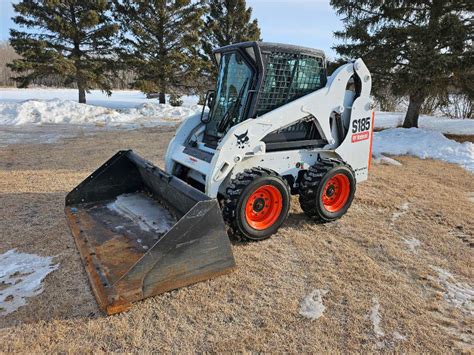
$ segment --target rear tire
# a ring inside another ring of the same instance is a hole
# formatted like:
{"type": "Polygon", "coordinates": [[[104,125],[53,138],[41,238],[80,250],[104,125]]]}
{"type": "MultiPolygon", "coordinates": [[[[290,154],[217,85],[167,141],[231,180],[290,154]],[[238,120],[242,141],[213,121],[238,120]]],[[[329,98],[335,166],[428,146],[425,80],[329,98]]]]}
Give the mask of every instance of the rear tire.
{"type": "Polygon", "coordinates": [[[289,187],[286,181],[273,171],[259,167],[250,169],[238,174],[232,181],[226,191],[227,198],[224,203],[223,214],[224,219],[231,228],[236,236],[243,240],[259,241],[268,238],[275,233],[286,219],[288,215],[290,204],[290,196],[289,187]]]}
{"type": "Polygon", "coordinates": [[[343,216],[349,208],[353,200],[356,188],[356,182],[353,170],[347,165],[340,161],[329,159],[321,159],[305,173],[301,182],[299,202],[301,207],[305,214],[318,221],[325,222],[333,221],[343,216]]]}

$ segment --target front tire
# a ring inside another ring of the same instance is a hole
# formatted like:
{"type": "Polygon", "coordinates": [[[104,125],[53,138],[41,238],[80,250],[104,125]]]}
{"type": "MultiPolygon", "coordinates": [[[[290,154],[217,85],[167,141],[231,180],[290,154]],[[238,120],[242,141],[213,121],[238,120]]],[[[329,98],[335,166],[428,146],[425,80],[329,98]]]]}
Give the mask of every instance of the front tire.
{"type": "Polygon", "coordinates": [[[299,201],[301,207],[305,214],[316,220],[323,222],[328,222],[333,221],[343,216],[349,208],[353,200],[356,188],[356,182],[353,170],[347,165],[342,162],[331,159],[321,159],[304,174],[301,184],[299,201]]]}
{"type": "Polygon", "coordinates": [[[240,239],[256,241],[266,239],[276,232],[286,219],[288,215],[290,204],[290,194],[287,182],[277,174],[270,170],[259,167],[250,169],[238,174],[232,181],[226,191],[227,197],[224,204],[223,213],[224,219],[234,232],[240,239]]]}

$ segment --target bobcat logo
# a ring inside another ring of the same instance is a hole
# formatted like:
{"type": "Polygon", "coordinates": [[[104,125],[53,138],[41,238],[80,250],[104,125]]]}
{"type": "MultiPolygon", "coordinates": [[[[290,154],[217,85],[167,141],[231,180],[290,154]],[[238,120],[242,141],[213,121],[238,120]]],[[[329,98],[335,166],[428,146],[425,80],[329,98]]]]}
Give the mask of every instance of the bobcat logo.
{"type": "Polygon", "coordinates": [[[245,146],[250,146],[249,142],[248,133],[248,129],[246,132],[240,135],[235,134],[235,135],[237,139],[237,147],[244,150],[245,146]]]}

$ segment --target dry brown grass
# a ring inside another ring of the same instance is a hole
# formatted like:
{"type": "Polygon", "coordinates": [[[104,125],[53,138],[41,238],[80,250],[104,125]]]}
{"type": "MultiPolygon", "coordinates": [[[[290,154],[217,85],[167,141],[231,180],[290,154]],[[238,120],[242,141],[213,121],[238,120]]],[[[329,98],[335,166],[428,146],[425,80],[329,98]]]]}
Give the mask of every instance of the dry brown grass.
{"type": "Polygon", "coordinates": [[[474,135],[459,135],[447,134],[443,134],[449,139],[454,140],[461,143],[468,142],[474,143],[474,135]]]}
{"type": "Polygon", "coordinates": [[[231,350],[308,352],[313,351],[338,352],[357,351],[444,352],[472,347],[472,317],[447,303],[432,266],[441,267],[453,273],[459,281],[472,283],[474,205],[465,196],[474,189],[473,176],[457,166],[437,161],[400,157],[403,167],[373,166],[369,182],[359,185],[354,203],[346,216],[339,221],[324,225],[313,224],[303,215],[294,197],[289,219],[276,235],[265,242],[233,245],[238,268],[231,274],[136,303],[130,312],[110,317],[103,316],[98,310],[63,214],[65,194],[119,149],[132,148],[144,157],[162,166],[166,146],[172,134],[171,128],[156,128],[131,132],[112,132],[69,139],[53,145],[18,145],[0,149],[0,254],[16,247],[19,251],[55,256],[61,267],[45,279],[45,291],[16,312],[0,319],[0,351],[44,352],[139,351],[218,351],[231,350]],[[330,290],[323,298],[326,309],[322,317],[312,321],[298,314],[300,301],[314,288],[330,290]],[[386,335],[377,339],[369,315],[374,296],[380,301],[381,324],[386,335]],[[416,253],[409,251],[402,238],[416,237],[421,243],[416,253]],[[404,202],[410,202],[409,209],[392,223],[392,217],[404,202]],[[395,340],[392,334],[397,331],[405,336],[406,340],[395,340]]]}

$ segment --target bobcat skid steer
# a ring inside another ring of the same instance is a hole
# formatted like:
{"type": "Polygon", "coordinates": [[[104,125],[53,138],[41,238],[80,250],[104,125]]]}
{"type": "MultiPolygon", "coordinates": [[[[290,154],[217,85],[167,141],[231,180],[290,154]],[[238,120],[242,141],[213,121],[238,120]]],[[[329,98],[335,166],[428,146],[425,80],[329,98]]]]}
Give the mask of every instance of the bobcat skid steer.
{"type": "Polygon", "coordinates": [[[291,194],[298,194],[301,208],[312,219],[327,222],[341,217],[348,209],[353,199],[357,182],[367,180],[371,154],[373,119],[370,100],[371,76],[361,58],[341,66],[330,76],[326,76],[326,60],[322,51],[297,46],[259,42],[245,42],[220,48],[214,51],[218,70],[217,87],[207,93],[206,100],[210,112],[190,117],[180,125],[168,146],[164,171],[130,151],[120,151],[71,192],[66,199],[66,215],[100,307],[109,314],[125,311],[134,301],[226,273],[235,266],[226,228],[243,240],[261,240],[269,237],[284,223],[289,211],[291,194]]]}

